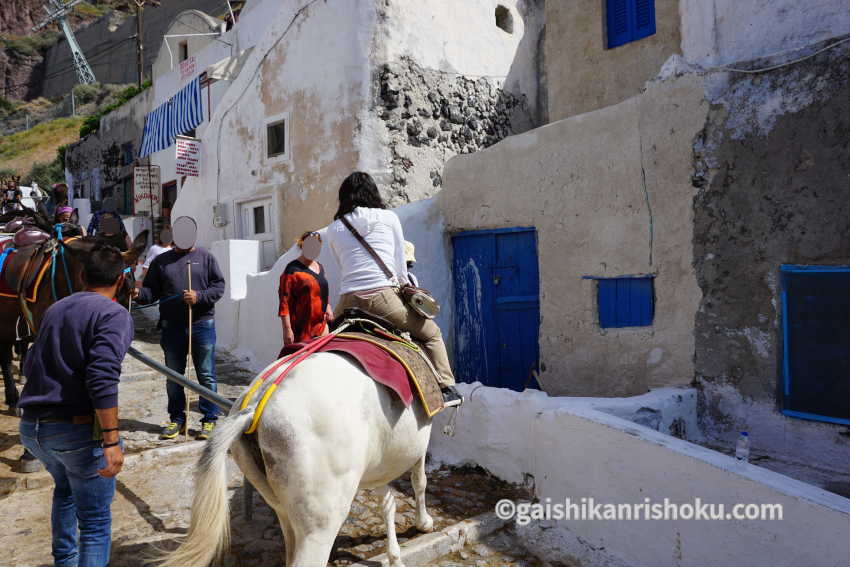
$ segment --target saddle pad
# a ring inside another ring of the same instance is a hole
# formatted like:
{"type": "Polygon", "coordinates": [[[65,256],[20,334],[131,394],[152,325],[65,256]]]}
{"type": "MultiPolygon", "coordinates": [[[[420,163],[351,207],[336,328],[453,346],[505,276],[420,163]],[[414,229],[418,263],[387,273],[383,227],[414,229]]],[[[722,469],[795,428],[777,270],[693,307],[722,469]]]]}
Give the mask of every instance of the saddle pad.
{"type": "MultiPolygon", "coordinates": [[[[0,297],[13,298],[18,298],[17,290],[9,285],[7,275],[12,257],[18,252],[15,250],[11,250],[4,259],[0,268],[0,297]]],[[[47,255],[39,268],[38,268],[36,277],[32,279],[32,282],[26,291],[26,300],[29,302],[36,302],[38,291],[42,280],[51,263],[51,257],[47,255]]]]}
{"type": "MultiPolygon", "coordinates": [[[[385,338],[374,334],[361,332],[342,332],[321,348],[317,352],[341,352],[349,355],[359,362],[369,376],[394,391],[405,405],[409,406],[413,399],[413,385],[427,415],[431,417],[443,409],[442,396],[433,367],[420,347],[389,335],[385,338]]],[[[310,342],[290,345],[284,348],[278,356],[282,357],[299,349],[310,342]]]]}

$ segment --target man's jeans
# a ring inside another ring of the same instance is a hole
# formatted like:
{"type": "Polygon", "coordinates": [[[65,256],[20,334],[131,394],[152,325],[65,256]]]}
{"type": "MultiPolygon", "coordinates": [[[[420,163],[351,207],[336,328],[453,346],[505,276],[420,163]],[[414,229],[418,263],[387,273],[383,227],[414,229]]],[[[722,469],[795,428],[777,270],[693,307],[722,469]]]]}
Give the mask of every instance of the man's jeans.
{"type": "MultiPolygon", "coordinates": [[[[214,319],[210,319],[192,324],[192,357],[199,383],[213,391],[217,391],[215,367],[215,351],[216,335],[214,319]]],[[[160,344],[163,350],[166,366],[184,376],[186,367],[188,348],[188,330],[186,325],[177,325],[172,322],[163,320],[160,344]]],[[[167,384],[168,404],[168,411],[171,421],[180,424],[186,423],[185,388],[168,380],[167,384]]],[[[215,422],[219,411],[216,405],[201,397],[198,408],[203,415],[202,422],[215,422]]]]}
{"type": "Polygon", "coordinates": [[[101,477],[96,470],[106,467],[100,442],[92,440],[92,425],[21,420],[20,425],[21,443],[37,458],[42,462],[55,481],[51,516],[52,532],[52,551],[56,567],[105,567],[109,561],[111,537],[111,512],[110,507],[115,491],[115,478],[101,477]]]}

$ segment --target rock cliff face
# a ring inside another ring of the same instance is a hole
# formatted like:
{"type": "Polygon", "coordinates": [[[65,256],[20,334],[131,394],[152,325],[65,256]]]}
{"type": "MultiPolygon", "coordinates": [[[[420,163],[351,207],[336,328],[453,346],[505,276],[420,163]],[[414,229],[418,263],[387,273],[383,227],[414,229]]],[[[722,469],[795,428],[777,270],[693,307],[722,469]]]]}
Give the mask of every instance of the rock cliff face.
{"type": "Polygon", "coordinates": [[[20,36],[28,34],[31,27],[37,23],[43,16],[44,12],[41,0],[3,0],[0,4],[0,34],[5,36],[10,35],[20,36]]]}

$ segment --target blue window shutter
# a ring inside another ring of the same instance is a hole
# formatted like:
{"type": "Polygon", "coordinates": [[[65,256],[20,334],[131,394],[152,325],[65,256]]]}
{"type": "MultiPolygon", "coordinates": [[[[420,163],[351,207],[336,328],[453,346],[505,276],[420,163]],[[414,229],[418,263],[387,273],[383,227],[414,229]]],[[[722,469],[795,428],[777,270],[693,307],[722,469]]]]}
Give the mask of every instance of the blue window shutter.
{"type": "Polygon", "coordinates": [[[635,18],[634,32],[632,40],[635,40],[650,36],[656,33],[655,4],[655,0],[633,0],[635,4],[634,14],[635,18]]]}
{"type": "Polygon", "coordinates": [[[617,316],[617,280],[611,279],[598,280],[598,309],[600,326],[603,328],[620,327],[617,316]]]}
{"type": "Polygon", "coordinates": [[[600,327],[605,328],[640,327],[652,325],[654,317],[654,300],[653,277],[623,277],[598,279],[597,302],[600,327]]]}
{"type": "Polygon", "coordinates": [[[606,0],[607,38],[607,47],[612,48],[629,42],[633,40],[633,35],[630,14],[630,4],[635,0],[606,0]]]}

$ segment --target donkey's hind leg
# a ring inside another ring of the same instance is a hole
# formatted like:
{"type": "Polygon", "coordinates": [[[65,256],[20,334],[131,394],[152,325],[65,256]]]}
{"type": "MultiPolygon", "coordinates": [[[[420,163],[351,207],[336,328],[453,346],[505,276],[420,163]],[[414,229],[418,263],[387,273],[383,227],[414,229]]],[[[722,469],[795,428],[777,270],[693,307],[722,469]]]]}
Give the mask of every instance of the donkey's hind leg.
{"type": "Polygon", "coordinates": [[[425,457],[423,456],[411,470],[411,481],[415,495],[416,507],[416,528],[423,532],[432,532],[434,523],[432,518],[426,508],[426,492],[427,480],[425,472],[425,457]]]}
{"type": "Polygon", "coordinates": [[[396,510],[396,501],[394,493],[392,489],[388,484],[376,490],[376,494],[381,501],[382,511],[386,525],[387,533],[387,554],[390,567],[404,567],[401,558],[401,553],[396,534],[395,518],[396,510]]]}
{"type": "Polygon", "coordinates": [[[5,394],[5,403],[13,410],[19,401],[19,395],[12,374],[12,353],[13,345],[9,343],[0,343],[0,367],[2,370],[5,394]]]}
{"type": "Polygon", "coordinates": [[[280,500],[283,508],[278,511],[286,541],[286,557],[291,559],[291,564],[287,562],[287,567],[325,567],[329,560],[335,540],[347,516],[358,487],[358,479],[351,475],[332,478],[315,471],[313,473],[314,484],[309,491],[304,490],[311,484],[300,479],[309,478],[300,474],[298,463],[289,460],[287,470],[296,480],[289,479],[290,486],[285,486],[279,471],[273,468],[270,472],[270,482],[276,492],[280,489],[280,500]]]}

